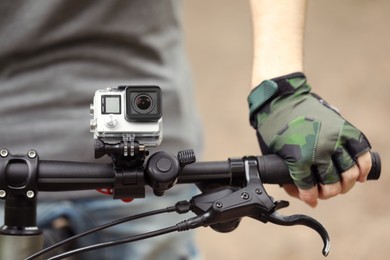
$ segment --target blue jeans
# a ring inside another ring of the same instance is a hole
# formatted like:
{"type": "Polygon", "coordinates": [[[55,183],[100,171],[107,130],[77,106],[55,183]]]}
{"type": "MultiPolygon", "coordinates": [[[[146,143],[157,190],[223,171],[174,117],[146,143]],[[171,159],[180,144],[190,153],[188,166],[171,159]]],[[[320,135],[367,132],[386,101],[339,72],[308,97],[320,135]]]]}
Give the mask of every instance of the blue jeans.
{"type": "MultiPolygon", "coordinates": [[[[49,227],[54,220],[60,218],[66,218],[71,226],[72,231],[77,234],[84,231],[120,218],[152,210],[163,208],[174,205],[177,201],[184,200],[189,200],[194,193],[194,186],[180,187],[181,191],[161,197],[156,197],[151,194],[147,194],[147,199],[137,199],[129,203],[102,196],[95,199],[77,199],[57,201],[46,201],[38,204],[38,226],[44,228],[49,227]]],[[[201,259],[194,242],[194,233],[190,231],[188,232],[173,233],[150,239],[103,249],[101,249],[81,254],[79,259],[136,259],[155,260],[160,259],[179,260],[186,259],[190,260],[201,259]]],[[[192,216],[192,214],[163,213],[165,214],[149,217],[142,220],[137,220],[104,230],[100,231],[96,234],[92,234],[78,241],[78,246],[85,246],[93,244],[122,238],[162,228],[173,225],[192,216]]],[[[1,206],[0,213],[4,210],[1,206]]]]}

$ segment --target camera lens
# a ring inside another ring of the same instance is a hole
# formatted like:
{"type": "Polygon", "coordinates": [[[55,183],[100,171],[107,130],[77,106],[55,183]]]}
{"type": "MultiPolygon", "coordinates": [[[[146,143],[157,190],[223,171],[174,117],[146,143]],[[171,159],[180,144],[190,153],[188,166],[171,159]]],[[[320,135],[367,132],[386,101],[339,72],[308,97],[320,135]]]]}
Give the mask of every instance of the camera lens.
{"type": "Polygon", "coordinates": [[[148,113],[153,109],[153,99],[148,95],[144,93],[142,93],[135,97],[134,101],[135,109],[139,113],[143,114],[148,113]]]}
{"type": "Polygon", "coordinates": [[[142,94],[138,96],[137,96],[135,100],[135,103],[138,109],[143,110],[147,110],[152,106],[152,102],[151,98],[148,95],[142,94]]]}

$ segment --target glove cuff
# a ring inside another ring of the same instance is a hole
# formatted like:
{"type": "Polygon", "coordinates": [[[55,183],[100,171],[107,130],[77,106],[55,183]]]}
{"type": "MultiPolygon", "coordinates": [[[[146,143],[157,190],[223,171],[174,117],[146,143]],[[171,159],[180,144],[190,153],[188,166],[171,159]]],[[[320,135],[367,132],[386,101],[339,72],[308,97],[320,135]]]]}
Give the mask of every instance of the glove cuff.
{"type": "Polygon", "coordinates": [[[277,97],[285,95],[294,93],[298,88],[302,86],[302,80],[306,83],[306,78],[304,74],[300,72],[294,73],[271,79],[272,80],[265,80],[256,87],[251,91],[248,97],[248,102],[250,113],[249,115],[250,119],[250,123],[255,129],[257,126],[257,124],[255,116],[262,108],[270,102],[277,97]]]}

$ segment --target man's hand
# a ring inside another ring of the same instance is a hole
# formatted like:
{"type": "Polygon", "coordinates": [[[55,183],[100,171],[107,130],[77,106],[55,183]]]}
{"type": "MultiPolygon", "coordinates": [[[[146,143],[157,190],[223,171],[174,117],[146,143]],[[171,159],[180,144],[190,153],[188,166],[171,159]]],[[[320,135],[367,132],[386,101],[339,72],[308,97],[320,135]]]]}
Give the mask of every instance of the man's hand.
{"type": "Polygon", "coordinates": [[[361,182],[365,182],[368,174],[371,168],[371,154],[367,152],[357,158],[357,164],[343,173],[340,182],[332,184],[324,185],[320,183],[307,190],[298,188],[293,184],[285,185],[283,186],[287,193],[292,196],[302,200],[314,208],[318,203],[318,199],[327,199],[335,196],[340,194],[344,194],[348,192],[354,185],[357,181],[361,182]]]}
{"type": "Polygon", "coordinates": [[[357,181],[364,182],[371,168],[370,145],[364,134],[340,116],[336,110],[315,94],[310,93],[311,88],[306,82],[305,76],[301,73],[297,73],[265,81],[252,91],[248,99],[251,111],[251,125],[257,129],[260,143],[263,154],[276,153],[286,162],[295,185],[285,185],[286,191],[291,195],[301,199],[313,207],[317,205],[318,198],[327,199],[350,190],[357,181]]]}

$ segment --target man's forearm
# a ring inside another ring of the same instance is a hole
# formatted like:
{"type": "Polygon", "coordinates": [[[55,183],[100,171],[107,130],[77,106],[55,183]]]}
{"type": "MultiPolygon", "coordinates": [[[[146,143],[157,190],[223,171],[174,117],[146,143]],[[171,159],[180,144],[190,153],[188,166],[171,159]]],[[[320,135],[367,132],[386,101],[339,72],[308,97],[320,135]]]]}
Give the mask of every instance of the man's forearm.
{"type": "Polygon", "coordinates": [[[298,71],[303,71],[303,40],[306,6],[306,0],[250,0],[253,23],[253,44],[254,49],[253,58],[252,83],[252,88],[256,86],[264,80],[298,71]]]}

